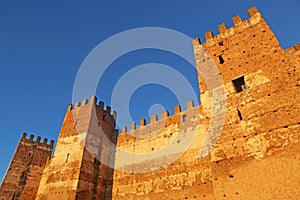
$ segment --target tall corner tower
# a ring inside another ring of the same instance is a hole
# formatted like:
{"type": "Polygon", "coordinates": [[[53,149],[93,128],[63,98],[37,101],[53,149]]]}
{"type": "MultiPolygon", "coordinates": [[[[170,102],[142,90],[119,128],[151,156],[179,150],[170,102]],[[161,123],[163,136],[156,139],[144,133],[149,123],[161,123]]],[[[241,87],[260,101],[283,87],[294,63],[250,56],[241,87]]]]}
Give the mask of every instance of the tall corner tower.
{"type": "Polygon", "coordinates": [[[206,41],[202,43],[197,37],[193,42],[195,58],[198,71],[203,72],[198,74],[201,104],[206,116],[211,116],[214,111],[216,115],[223,111],[218,110],[222,103],[226,104],[226,117],[222,133],[210,154],[212,173],[212,180],[214,187],[214,195],[219,198],[240,199],[286,199],[299,199],[299,188],[294,186],[299,185],[300,174],[298,169],[300,165],[298,152],[300,147],[299,137],[300,127],[299,115],[300,105],[300,68],[299,45],[286,50],[282,49],[276,37],[258,10],[254,6],[248,10],[249,19],[243,21],[240,16],[236,16],[232,19],[235,26],[228,28],[223,24],[219,25],[219,34],[215,35],[210,31],[205,34],[206,41]],[[211,106],[217,98],[213,99],[210,95],[216,92],[220,96],[225,95],[224,101],[213,110],[211,106]],[[223,84],[217,85],[213,82],[220,78],[223,84]],[[213,66],[217,66],[218,71],[214,71],[213,66]],[[218,89],[222,85],[224,90],[218,89]],[[203,78],[203,74],[209,76],[203,78]],[[215,86],[213,90],[209,89],[215,86]]]}
{"type": "Polygon", "coordinates": [[[81,103],[77,103],[69,106],[59,135],[55,151],[49,163],[45,169],[43,174],[37,196],[37,199],[45,199],[49,200],[64,199],[72,200],[91,199],[107,199],[111,198],[113,179],[113,167],[115,151],[115,146],[118,133],[115,129],[115,112],[111,113],[109,105],[104,110],[102,102],[98,103],[96,97],[91,97],[89,103],[86,99],[81,103]]]}
{"type": "Polygon", "coordinates": [[[45,138],[41,144],[41,137],[37,137],[36,141],[34,141],[34,135],[30,135],[29,139],[26,138],[27,134],[23,133],[10,164],[2,183],[0,189],[0,194],[1,200],[16,200],[14,199],[22,200],[35,199],[42,175],[44,169],[46,164],[50,158],[55,141],[51,140],[50,144],[47,143],[48,139],[45,138]]]}

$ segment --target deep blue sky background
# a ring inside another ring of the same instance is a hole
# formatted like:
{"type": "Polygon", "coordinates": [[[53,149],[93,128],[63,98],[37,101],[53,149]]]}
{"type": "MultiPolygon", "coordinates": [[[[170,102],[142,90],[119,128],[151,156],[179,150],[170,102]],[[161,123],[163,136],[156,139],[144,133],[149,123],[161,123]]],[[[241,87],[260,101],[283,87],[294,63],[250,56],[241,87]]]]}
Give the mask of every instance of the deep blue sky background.
{"type": "MultiPolygon", "coordinates": [[[[231,18],[238,14],[244,19],[248,18],[247,9],[255,5],[262,13],[276,35],[282,47],[287,49],[300,41],[299,10],[300,0],[272,1],[263,1],[259,0],[247,1],[236,0],[228,1],[223,0],[207,1],[192,0],[186,1],[155,0],[149,1],[138,0],[124,1],[57,1],[34,1],[30,0],[22,1],[4,1],[0,2],[0,89],[1,93],[0,108],[0,181],[8,166],[21,135],[24,131],[52,139],[57,138],[67,105],[72,102],[72,89],[76,74],[83,60],[92,49],[102,41],[115,34],[133,28],[149,26],[170,28],[186,34],[193,38],[198,37],[204,41],[204,33],[210,30],[217,34],[217,26],[224,22],[228,27],[232,26],[231,18]]],[[[196,78],[192,67],[179,58],[166,52],[151,50],[145,50],[131,53],[122,57],[112,64],[104,80],[108,81],[106,90],[97,92],[98,98],[106,102],[110,96],[111,89],[122,73],[136,65],[152,62],[162,63],[173,67],[185,75],[197,89],[196,78]]],[[[147,85],[136,91],[132,98],[130,108],[132,114],[135,121],[148,116],[149,105],[159,103],[172,112],[172,108],[177,102],[173,95],[165,88],[154,85],[147,85]]]]}

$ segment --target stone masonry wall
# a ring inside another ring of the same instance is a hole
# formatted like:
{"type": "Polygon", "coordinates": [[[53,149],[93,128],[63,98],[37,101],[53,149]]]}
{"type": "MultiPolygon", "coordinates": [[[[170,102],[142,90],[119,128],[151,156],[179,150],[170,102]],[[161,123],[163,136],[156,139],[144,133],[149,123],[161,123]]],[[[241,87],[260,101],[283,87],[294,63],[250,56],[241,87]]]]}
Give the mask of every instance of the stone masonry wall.
{"type": "MultiPolygon", "coordinates": [[[[138,159],[136,155],[131,158],[122,158],[117,150],[116,156],[116,163],[120,163],[119,169],[115,170],[113,194],[113,199],[173,199],[184,198],[187,193],[197,198],[201,195],[211,196],[213,189],[208,181],[209,177],[208,173],[210,169],[208,163],[209,163],[207,158],[199,160],[199,150],[206,133],[208,121],[204,116],[200,115],[201,111],[201,107],[188,107],[188,110],[180,112],[180,107],[176,106],[174,116],[167,116],[163,113],[159,121],[153,121],[149,124],[136,130],[132,130],[127,133],[123,132],[119,137],[118,142],[118,147],[134,153],[146,153],[159,152],[153,156],[146,155],[146,160],[138,159]],[[164,150],[163,148],[169,145],[174,142],[175,146],[170,150],[164,150]],[[139,134],[140,138],[135,138],[128,134],[139,134]],[[138,169],[148,170],[145,172],[134,173],[138,169]],[[206,184],[197,184],[198,179],[202,180],[206,184]],[[141,135],[147,135],[152,137],[143,138],[142,140],[141,135]],[[188,150],[185,151],[185,147],[184,143],[187,143],[188,150]],[[166,165],[170,162],[170,165],[166,165]]],[[[192,105],[191,100],[187,105],[192,105]]]]}
{"type": "Polygon", "coordinates": [[[58,139],[55,152],[50,159],[54,141],[40,143],[40,136],[35,142],[32,134],[28,140],[25,133],[22,137],[0,188],[0,200],[23,199],[53,200],[60,199],[76,200],[87,199],[145,200],[160,199],[178,200],[187,199],[229,199],[233,200],[272,199],[299,199],[300,161],[300,121],[299,117],[300,103],[300,43],[286,50],[282,49],[274,34],[257,9],[253,7],[248,10],[249,19],[243,21],[238,15],[233,18],[234,26],[229,28],[224,24],[219,25],[219,33],[215,37],[211,31],[205,34],[206,40],[203,44],[197,37],[193,41],[194,51],[198,75],[201,105],[195,107],[192,101],[187,101],[187,110],[182,111],[180,105],[174,106],[174,115],[170,116],[167,110],[162,113],[159,120],[157,115],[151,117],[148,124],[145,119],[141,119],[138,129],[135,123],[131,124],[130,130],[123,126],[120,136],[115,128],[116,112],[111,113],[109,105],[105,109],[102,102],[98,103],[95,97],[69,106],[58,139]],[[224,124],[222,118],[213,118],[225,114],[224,124]],[[217,65],[218,71],[213,67],[217,65]]]}
{"type": "Polygon", "coordinates": [[[36,199],[46,200],[66,199],[70,200],[74,199],[100,199],[111,198],[113,170],[100,162],[101,158],[106,157],[109,159],[114,156],[114,152],[111,152],[104,143],[102,138],[105,134],[112,142],[116,143],[117,133],[115,130],[115,122],[114,118],[110,113],[110,108],[103,109],[103,103],[97,104],[97,99],[93,96],[89,102],[86,100],[73,106],[69,106],[60,133],[54,155],[45,169],[43,175],[36,199]],[[103,136],[99,133],[104,132],[103,136]]]}
{"type": "Polygon", "coordinates": [[[47,138],[44,139],[43,143],[40,143],[41,137],[37,137],[36,141],[34,141],[34,136],[31,134],[29,139],[26,139],[26,133],[23,133],[22,137],[19,143],[15,152],[12,160],[4,178],[0,188],[0,200],[10,200],[14,199],[25,200],[35,199],[38,188],[44,168],[46,164],[50,158],[52,151],[54,142],[55,141],[51,140],[50,144],[47,144],[47,138]]]}
{"type": "Polygon", "coordinates": [[[197,123],[181,130],[180,124],[173,119],[195,111],[191,110],[178,113],[164,120],[165,124],[158,134],[150,138],[138,139],[132,136],[140,136],[139,132],[133,130],[128,134],[122,133],[118,141],[118,147],[135,152],[140,151],[150,152],[162,148],[171,142],[164,137],[171,138],[170,134],[188,137],[196,130],[196,135],[190,148],[172,164],[156,171],[140,173],[130,173],[128,169],[147,168],[155,163],[172,158],[176,153],[158,156],[149,160],[138,162],[127,162],[116,153],[116,160],[120,159],[124,164],[123,168],[116,169],[114,178],[113,199],[295,199],[299,198],[300,162],[299,152],[300,146],[299,142],[300,122],[299,118],[300,102],[299,96],[300,90],[300,79],[299,44],[287,50],[281,48],[275,36],[256,8],[248,9],[250,19],[242,21],[239,16],[233,17],[234,27],[228,28],[223,24],[219,26],[220,33],[214,37],[211,31],[206,34],[206,42],[201,44],[197,37],[193,42],[196,62],[199,71],[209,71],[211,66],[205,64],[213,61],[218,66],[224,86],[224,94],[226,98],[226,117],[222,133],[212,151],[201,159],[198,155],[207,132],[212,110],[210,97],[213,91],[209,90],[201,74],[199,74],[199,81],[201,106],[197,107],[197,114],[188,120],[196,119],[197,123]],[[203,57],[204,53],[210,56],[203,57]],[[208,69],[199,69],[204,66],[208,69]],[[176,123],[168,123],[169,120],[176,123]],[[133,165],[127,167],[128,163],[133,165]]]}

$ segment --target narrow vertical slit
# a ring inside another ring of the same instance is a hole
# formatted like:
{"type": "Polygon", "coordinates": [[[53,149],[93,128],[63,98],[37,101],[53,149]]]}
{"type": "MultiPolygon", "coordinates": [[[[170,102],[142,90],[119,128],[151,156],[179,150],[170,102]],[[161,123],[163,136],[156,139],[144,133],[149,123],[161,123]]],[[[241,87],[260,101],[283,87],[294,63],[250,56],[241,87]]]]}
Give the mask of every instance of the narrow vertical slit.
{"type": "Polygon", "coordinates": [[[66,158],[65,163],[69,162],[68,161],[69,155],[71,154],[68,153],[66,158]]]}
{"type": "Polygon", "coordinates": [[[237,109],[238,115],[240,120],[244,119],[242,117],[242,115],[239,109],[237,109]]]}

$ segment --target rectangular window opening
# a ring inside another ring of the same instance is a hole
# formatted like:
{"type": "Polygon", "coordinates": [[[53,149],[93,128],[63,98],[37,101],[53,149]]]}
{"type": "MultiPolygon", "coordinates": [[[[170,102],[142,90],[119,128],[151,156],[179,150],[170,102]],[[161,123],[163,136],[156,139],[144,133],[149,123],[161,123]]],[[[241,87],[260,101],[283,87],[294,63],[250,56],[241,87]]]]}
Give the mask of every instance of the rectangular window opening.
{"type": "Polygon", "coordinates": [[[182,118],[183,122],[186,122],[186,115],[183,115],[182,118]]]}
{"type": "Polygon", "coordinates": [[[222,64],[225,62],[221,54],[219,57],[219,63],[222,64]]]}
{"type": "Polygon", "coordinates": [[[244,79],[244,76],[242,76],[233,80],[232,81],[233,84],[235,88],[236,92],[238,92],[238,93],[243,91],[247,89],[247,86],[244,79]]]}

